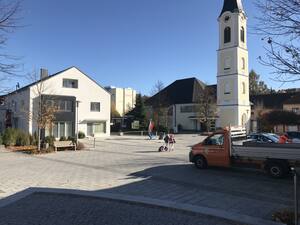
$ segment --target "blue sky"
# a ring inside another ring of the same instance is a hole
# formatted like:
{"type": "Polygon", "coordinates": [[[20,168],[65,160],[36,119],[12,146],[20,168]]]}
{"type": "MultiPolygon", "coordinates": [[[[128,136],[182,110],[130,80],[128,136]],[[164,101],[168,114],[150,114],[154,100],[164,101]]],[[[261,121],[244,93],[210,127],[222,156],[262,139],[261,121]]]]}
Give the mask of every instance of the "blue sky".
{"type": "MultiPolygon", "coordinates": [[[[10,36],[6,51],[12,54],[23,57],[21,61],[24,65],[24,74],[42,67],[47,68],[51,74],[71,66],[76,66],[92,77],[103,86],[111,85],[121,87],[131,87],[145,94],[149,94],[155,82],[160,79],[166,86],[177,79],[189,77],[196,77],[210,84],[216,84],[218,37],[218,25],[217,20],[223,4],[223,0],[97,0],[23,0],[22,24],[26,25],[10,36]]],[[[255,69],[266,83],[276,89],[300,86],[298,83],[282,85],[271,80],[271,70],[259,64],[257,58],[264,55],[263,44],[259,36],[248,34],[249,61],[250,67],[255,69]]],[[[257,11],[252,3],[256,0],[246,0],[244,4],[249,20],[249,26],[253,25],[257,11]]],[[[25,80],[19,80],[22,85],[29,82],[25,80]]]]}

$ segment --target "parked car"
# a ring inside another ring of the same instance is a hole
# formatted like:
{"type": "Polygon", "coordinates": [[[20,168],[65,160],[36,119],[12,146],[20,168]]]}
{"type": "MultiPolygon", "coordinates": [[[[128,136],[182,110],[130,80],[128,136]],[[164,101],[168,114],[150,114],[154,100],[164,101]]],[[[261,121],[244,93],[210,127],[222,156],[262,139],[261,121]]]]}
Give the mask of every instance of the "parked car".
{"type": "Polygon", "coordinates": [[[290,131],[285,133],[287,134],[287,135],[290,140],[292,140],[293,143],[300,143],[300,132],[294,131],[290,131]]]}
{"type": "Polygon", "coordinates": [[[253,133],[255,134],[251,134],[246,138],[251,139],[252,142],[261,143],[278,143],[279,141],[279,136],[275,134],[271,133],[253,133]]]}

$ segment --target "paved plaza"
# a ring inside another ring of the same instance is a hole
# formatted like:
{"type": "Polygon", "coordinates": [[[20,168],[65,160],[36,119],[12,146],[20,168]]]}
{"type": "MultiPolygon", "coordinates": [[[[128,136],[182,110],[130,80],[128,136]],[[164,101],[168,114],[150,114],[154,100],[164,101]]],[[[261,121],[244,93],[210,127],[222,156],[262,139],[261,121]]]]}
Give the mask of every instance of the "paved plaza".
{"type": "MultiPolygon", "coordinates": [[[[109,193],[127,196],[142,197],[146,199],[151,199],[185,204],[192,206],[206,207],[210,209],[223,211],[237,215],[242,215],[261,219],[270,220],[273,211],[293,206],[293,183],[291,177],[278,180],[270,178],[260,171],[250,170],[213,168],[206,170],[198,170],[188,162],[188,155],[190,146],[204,139],[197,135],[177,135],[175,151],[159,153],[156,151],[163,142],[158,140],[148,140],[144,137],[134,136],[122,137],[114,136],[104,139],[97,139],[95,149],[92,140],[84,140],[85,144],[92,149],[81,151],[65,151],[43,155],[29,155],[21,153],[14,153],[3,150],[0,151],[0,197],[5,201],[5,197],[12,196],[17,193],[33,187],[77,190],[88,191],[92,193],[109,193]]],[[[218,220],[214,224],[228,224],[228,220],[222,223],[218,220]]],[[[7,210],[9,206],[5,206],[2,210],[7,210]]],[[[21,205],[26,203],[20,201],[21,205]]]]}

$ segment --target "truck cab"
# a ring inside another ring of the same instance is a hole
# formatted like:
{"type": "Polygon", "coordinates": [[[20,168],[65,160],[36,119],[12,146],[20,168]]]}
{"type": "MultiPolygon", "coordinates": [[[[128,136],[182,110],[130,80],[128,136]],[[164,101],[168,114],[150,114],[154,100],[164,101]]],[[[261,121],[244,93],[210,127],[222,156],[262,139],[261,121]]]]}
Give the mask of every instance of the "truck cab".
{"type": "Polygon", "coordinates": [[[216,132],[208,137],[202,142],[193,146],[191,151],[190,154],[190,162],[193,162],[197,168],[204,169],[208,167],[208,161],[210,166],[230,167],[230,152],[229,154],[230,145],[228,136],[228,132],[224,131],[219,131],[221,132],[216,132]]]}

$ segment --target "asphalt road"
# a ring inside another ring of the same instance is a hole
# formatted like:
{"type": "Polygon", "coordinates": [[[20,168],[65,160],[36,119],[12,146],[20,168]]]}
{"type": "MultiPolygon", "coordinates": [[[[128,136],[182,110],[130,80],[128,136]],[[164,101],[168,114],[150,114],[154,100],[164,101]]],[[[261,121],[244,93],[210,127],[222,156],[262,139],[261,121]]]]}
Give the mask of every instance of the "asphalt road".
{"type": "Polygon", "coordinates": [[[0,210],[0,225],[239,225],[239,223],[197,214],[176,210],[139,204],[131,204],[125,202],[78,196],[59,194],[50,194],[36,193],[5,207],[0,210]]]}

